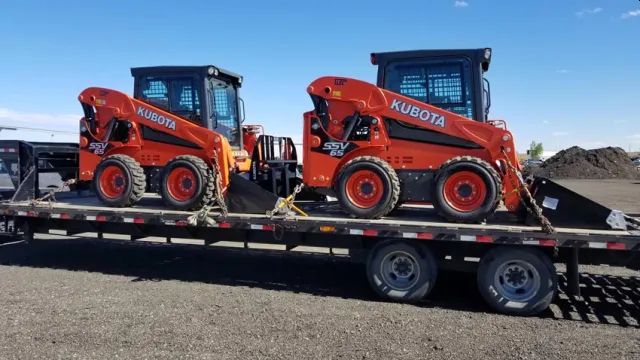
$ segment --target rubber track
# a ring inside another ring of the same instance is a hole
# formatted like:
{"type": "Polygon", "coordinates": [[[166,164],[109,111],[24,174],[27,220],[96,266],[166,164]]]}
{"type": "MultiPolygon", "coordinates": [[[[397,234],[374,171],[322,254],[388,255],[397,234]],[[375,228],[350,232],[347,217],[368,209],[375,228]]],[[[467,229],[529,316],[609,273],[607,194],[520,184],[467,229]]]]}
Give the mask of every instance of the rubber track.
{"type": "Polygon", "coordinates": [[[103,159],[103,161],[110,159],[115,159],[125,164],[125,165],[129,170],[132,176],[132,190],[127,201],[119,207],[129,207],[136,203],[143,197],[146,190],[146,176],[143,169],[135,159],[127,155],[121,154],[114,154],[116,155],[111,155],[103,159]]]}
{"type": "Polygon", "coordinates": [[[199,170],[203,177],[205,182],[204,185],[203,195],[198,203],[196,203],[188,210],[199,210],[203,207],[210,204],[214,201],[215,197],[215,179],[213,171],[209,167],[201,158],[191,155],[181,155],[176,157],[171,161],[177,160],[181,160],[190,162],[196,166],[199,170]]]}
{"type": "MultiPolygon", "coordinates": [[[[497,196],[494,204],[490,213],[493,214],[499,205],[502,198],[502,180],[498,172],[487,162],[477,157],[469,156],[457,156],[446,161],[439,169],[443,169],[448,166],[454,163],[459,162],[472,162],[477,164],[485,168],[490,173],[494,180],[496,184],[497,188],[497,196]]],[[[461,223],[459,222],[464,222],[456,219],[450,219],[438,209],[436,209],[438,215],[450,221],[461,223]]]]}
{"type": "Polygon", "coordinates": [[[342,168],[345,168],[357,162],[369,162],[377,164],[385,170],[389,176],[391,180],[391,187],[392,195],[391,200],[385,208],[370,218],[379,218],[384,216],[388,214],[396,208],[396,205],[399,201],[400,193],[400,181],[394,169],[385,161],[378,157],[372,156],[359,156],[347,162],[342,168]]]}

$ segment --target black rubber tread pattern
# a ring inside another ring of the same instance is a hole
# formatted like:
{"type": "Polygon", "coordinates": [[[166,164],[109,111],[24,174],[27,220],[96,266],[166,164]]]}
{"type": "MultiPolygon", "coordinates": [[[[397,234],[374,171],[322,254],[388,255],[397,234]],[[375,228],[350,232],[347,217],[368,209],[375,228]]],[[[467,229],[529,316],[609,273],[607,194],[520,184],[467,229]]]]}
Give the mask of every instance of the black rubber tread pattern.
{"type": "Polygon", "coordinates": [[[197,156],[189,155],[181,155],[175,157],[165,165],[165,169],[169,169],[171,164],[179,161],[191,163],[198,172],[202,181],[200,184],[201,188],[198,193],[194,201],[184,204],[173,200],[166,191],[166,186],[165,181],[168,174],[166,170],[163,173],[160,186],[162,198],[166,205],[172,208],[180,210],[199,210],[203,207],[212,203],[215,198],[215,176],[212,169],[208,166],[206,162],[197,156]]]}
{"type": "MultiPolygon", "coordinates": [[[[440,171],[449,166],[459,163],[469,162],[479,165],[489,172],[496,185],[496,198],[491,208],[484,217],[471,221],[474,222],[481,222],[493,214],[499,205],[502,198],[502,179],[497,171],[487,162],[477,157],[469,156],[458,156],[448,160],[444,163],[443,163],[438,171],[439,172],[434,183],[435,187],[438,183],[440,171]]],[[[461,219],[450,215],[437,206],[436,201],[434,201],[434,207],[438,214],[438,215],[451,222],[461,223],[470,222],[467,220],[461,219]]],[[[439,195],[434,193],[434,200],[439,195]]]]}
{"type": "Polygon", "coordinates": [[[373,219],[383,217],[395,209],[400,197],[400,181],[394,169],[385,161],[378,157],[372,156],[359,156],[347,162],[341,169],[337,177],[335,193],[343,209],[353,216],[360,218],[369,218],[373,219]],[[345,190],[346,182],[349,178],[344,175],[351,169],[348,169],[363,163],[368,163],[381,168],[389,177],[389,188],[391,196],[385,205],[368,212],[354,206],[349,201],[345,190]]]}
{"type": "Polygon", "coordinates": [[[144,195],[146,188],[146,176],[143,169],[135,159],[127,155],[121,154],[115,154],[106,157],[100,162],[96,169],[94,180],[94,185],[96,193],[101,201],[107,205],[113,207],[128,207],[133,205],[139,201],[144,195]],[[130,188],[126,189],[123,197],[117,201],[111,201],[101,196],[97,182],[97,176],[101,173],[101,169],[110,163],[114,163],[125,170],[125,172],[130,178],[128,183],[131,184],[130,188]]]}
{"type": "Polygon", "coordinates": [[[432,252],[423,244],[410,241],[387,240],[379,243],[369,251],[366,267],[368,281],[373,290],[382,298],[393,301],[413,303],[418,302],[429,295],[435,284],[437,278],[438,270],[437,262],[432,252]],[[384,284],[384,278],[380,272],[381,268],[381,262],[387,254],[396,251],[402,251],[413,255],[421,268],[419,281],[408,289],[399,291],[394,289],[388,284],[384,284]]]}
{"type": "Polygon", "coordinates": [[[538,249],[502,246],[495,248],[488,252],[482,257],[477,270],[477,282],[479,291],[487,303],[495,310],[504,314],[525,316],[538,314],[547,309],[555,297],[557,290],[557,275],[555,266],[549,257],[538,249]],[[495,273],[500,265],[506,261],[518,259],[526,261],[535,267],[540,277],[540,288],[539,292],[526,302],[517,302],[514,304],[497,292],[493,285],[495,273]]]}

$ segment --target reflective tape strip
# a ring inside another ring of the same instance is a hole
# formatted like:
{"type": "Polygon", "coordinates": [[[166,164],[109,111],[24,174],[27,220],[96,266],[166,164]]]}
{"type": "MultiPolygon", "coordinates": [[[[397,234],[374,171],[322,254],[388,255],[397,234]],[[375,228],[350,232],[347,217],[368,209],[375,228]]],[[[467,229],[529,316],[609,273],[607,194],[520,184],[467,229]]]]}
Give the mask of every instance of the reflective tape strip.
{"type": "Polygon", "coordinates": [[[607,249],[618,250],[625,250],[626,248],[626,247],[625,243],[617,242],[608,242],[606,243],[607,249]]]}
{"type": "Polygon", "coordinates": [[[255,230],[259,230],[270,231],[274,229],[273,225],[254,224],[250,224],[250,229],[255,230]]]}
{"type": "Polygon", "coordinates": [[[550,239],[540,239],[539,241],[539,245],[542,246],[555,247],[556,245],[556,240],[550,239]]]}
{"type": "Polygon", "coordinates": [[[378,235],[378,231],[373,229],[366,229],[364,230],[363,231],[363,236],[376,236],[378,235]]]}
{"type": "Polygon", "coordinates": [[[476,240],[476,236],[470,235],[460,235],[460,240],[462,241],[475,242],[476,240]]]}
{"type": "Polygon", "coordinates": [[[607,249],[607,243],[603,242],[589,242],[589,248],[607,249]]]}
{"type": "Polygon", "coordinates": [[[405,238],[418,239],[429,240],[433,239],[433,234],[424,232],[403,232],[401,237],[405,238]]]}

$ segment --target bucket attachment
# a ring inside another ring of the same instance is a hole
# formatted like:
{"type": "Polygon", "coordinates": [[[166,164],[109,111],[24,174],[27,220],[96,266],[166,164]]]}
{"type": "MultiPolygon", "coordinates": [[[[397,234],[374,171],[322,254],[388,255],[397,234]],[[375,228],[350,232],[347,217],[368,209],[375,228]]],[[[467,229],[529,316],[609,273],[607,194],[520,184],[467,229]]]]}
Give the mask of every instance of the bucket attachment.
{"type": "MultiPolygon", "coordinates": [[[[618,210],[613,210],[552,181],[546,178],[536,177],[530,185],[530,191],[537,204],[542,208],[544,216],[555,226],[585,229],[616,230],[640,231],[640,221],[626,215],[618,210]]],[[[527,214],[526,224],[537,224],[536,220],[531,214],[527,214]]]]}
{"type": "Polygon", "coordinates": [[[230,176],[230,182],[225,199],[227,207],[229,212],[238,213],[263,214],[274,209],[279,197],[273,193],[266,190],[260,186],[238,174],[232,173],[230,176]]]}

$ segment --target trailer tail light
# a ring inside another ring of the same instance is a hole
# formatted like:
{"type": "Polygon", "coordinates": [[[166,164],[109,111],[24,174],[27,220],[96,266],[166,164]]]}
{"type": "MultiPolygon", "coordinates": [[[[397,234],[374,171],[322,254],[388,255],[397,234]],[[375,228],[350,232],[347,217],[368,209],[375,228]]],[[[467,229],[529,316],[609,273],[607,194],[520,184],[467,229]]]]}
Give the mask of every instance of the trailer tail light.
{"type": "Polygon", "coordinates": [[[336,230],[337,229],[333,226],[320,226],[319,229],[322,232],[335,232],[336,230]]]}

